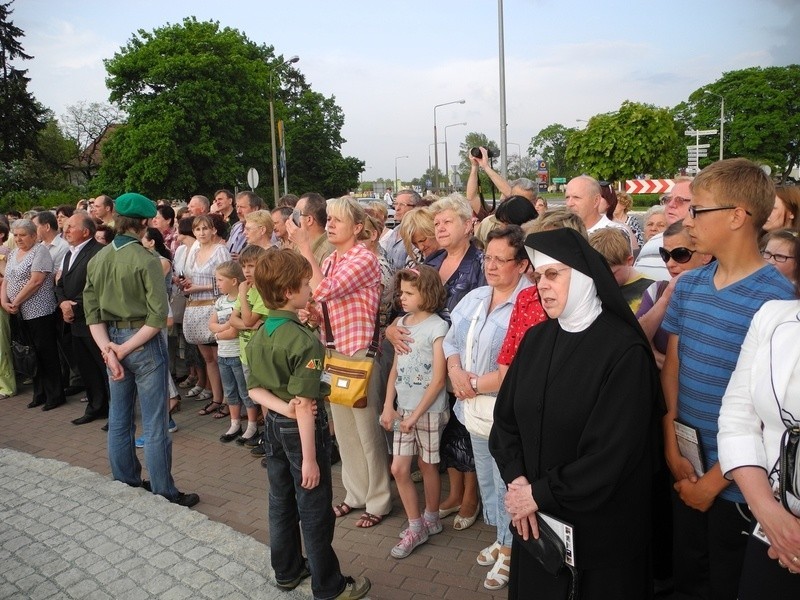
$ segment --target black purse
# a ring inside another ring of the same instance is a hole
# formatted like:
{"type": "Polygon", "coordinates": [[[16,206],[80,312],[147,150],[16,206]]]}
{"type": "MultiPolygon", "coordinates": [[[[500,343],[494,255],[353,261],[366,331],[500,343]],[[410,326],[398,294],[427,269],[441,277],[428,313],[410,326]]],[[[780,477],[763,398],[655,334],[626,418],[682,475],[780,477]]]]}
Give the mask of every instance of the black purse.
{"type": "Polygon", "coordinates": [[[788,426],[782,435],[779,459],[779,498],[784,508],[796,517],[800,517],[800,469],[798,453],[800,448],[800,425],[788,426]]]}
{"type": "Polygon", "coordinates": [[[563,541],[544,519],[537,517],[539,535],[538,539],[534,539],[532,535],[526,540],[519,534],[513,524],[509,524],[509,528],[518,544],[527,552],[550,574],[556,577],[565,569],[569,571],[571,581],[567,599],[574,600],[578,598],[578,570],[567,562],[567,549],[563,541]]]}
{"type": "Polygon", "coordinates": [[[34,345],[28,333],[27,327],[24,321],[20,316],[16,315],[12,320],[12,331],[11,350],[13,367],[15,372],[25,379],[33,379],[37,374],[37,359],[34,345]]]}

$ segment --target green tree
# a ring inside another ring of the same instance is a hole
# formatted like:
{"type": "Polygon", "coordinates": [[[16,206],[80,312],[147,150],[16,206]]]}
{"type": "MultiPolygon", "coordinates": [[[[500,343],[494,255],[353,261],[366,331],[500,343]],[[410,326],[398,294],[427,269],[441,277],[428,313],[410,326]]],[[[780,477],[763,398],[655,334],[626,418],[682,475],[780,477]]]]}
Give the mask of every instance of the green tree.
{"type": "MultiPolygon", "coordinates": [[[[499,170],[499,158],[500,154],[499,145],[494,141],[489,139],[487,135],[479,132],[470,132],[465,137],[464,142],[460,144],[458,172],[463,186],[466,186],[470,171],[470,162],[468,156],[469,151],[474,147],[484,147],[497,157],[490,160],[495,169],[499,170]]],[[[490,194],[492,189],[491,181],[486,177],[480,175],[481,188],[485,194],[490,194]]]]}
{"type": "MultiPolygon", "coordinates": [[[[679,104],[674,110],[676,121],[680,123],[680,133],[687,129],[720,128],[721,95],[725,100],[724,144],[723,148],[725,157],[744,157],[767,164],[780,173],[783,182],[800,159],[800,64],[781,67],[756,67],[724,73],[720,79],[693,92],[685,103],[679,104]]],[[[719,157],[719,135],[701,138],[701,143],[709,143],[708,159],[699,161],[701,168],[719,157]]],[[[685,146],[695,142],[684,136],[685,146]]]]}
{"type": "Polygon", "coordinates": [[[578,130],[574,128],[569,128],[555,122],[541,130],[531,140],[528,151],[531,156],[539,156],[548,163],[549,170],[552,177],[572,178],[580,173],[577,165],[567,160],[567,150],[570,138],[578,130]]]}
{"type": "Polygon", "coordinates": [[[680,145],[682,141],[678,137],[670,110],[646,104],[625,101],[617,112],[596,115],[590,119],[585,129],[576,131],[570,136],[566,154],[566,161],[575,163],[580,171],[600,179],[615,180],[630,178],[638,174],[647,173],[658,177],[673,174],[679,161],[680,145]]]}
{"type": "MultiPolygon", "coordinates": [[[[103,163],[92,187],[114,193],[134,189],[148,194],[180,197],[242,182],[247,168],[253,166],[266,175],[271,172],[269,122],[270,83],[273,89],[276,121],[285,120],[288,179],[294,192],[313,190],[329,195],[345,192],[358,183],[357,160],[341,156],[343,114],[333,99],[313,92],[297,69],[286,65],[271,46],[257,45],[236,29],[221,28],[217,22],[199,22],[191,16],[180,24],[163,26],[150,33],[140,29],[122,49],[106,62],[111,101],[128,114],[128,121],[117,129],[103,147],[103,163]]],[[[263,197],[272,197],[271,176],[259,190],[263,197]]]]}
{"type": "Polygon", "coordinates": [[[27,70],[22,70],[13,66],[11,61],[33,59],[31,55],[25,53],[19,39],[24,37],[24,31],[14,25],[10,18],[12,1],[0,4],[0,161],[4,162],[25,157],[26,151],[35,151],[37,143],[37,133],[44,128],[45,110],[34,98],[27,88],[30,79],[26,76],[27,70]]]}
{"type": "Polygon", "coordinates": [[[101,153],[100,149],[106,138],[115,128],[124,122],[124,113],[117,108],[107,104],[80,102],[67,107],[66,112],[61,118],[62,128],[66,137],[73,142],[73,153],[70,158],[85,180],[90,181],[95,175],[99,166],[101,153]]]}

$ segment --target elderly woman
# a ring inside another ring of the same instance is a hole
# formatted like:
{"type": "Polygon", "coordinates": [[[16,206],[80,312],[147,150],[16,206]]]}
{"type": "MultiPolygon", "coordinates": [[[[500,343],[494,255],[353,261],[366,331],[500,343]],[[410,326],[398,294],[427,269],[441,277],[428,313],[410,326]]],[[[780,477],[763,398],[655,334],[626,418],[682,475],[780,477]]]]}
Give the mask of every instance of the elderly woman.
{"type": "Polygon", "coordinates": [[[644,244],[644,235],[640,225],[635,216],[629,213],[633,205],[633,201],[631,195],[624,191],[616,192],[617,204],[613,213],[613,220],[618,223],[625,224],[631,229],[636,237],[639,248],[644,244]]]}
{"type": "MultiPolygon", "coordinates": [[[[777,501],[780,477],[787,477],[781,470],[788,467],[780,459],[780,450],[785,441],[781,438],[788,428],[800,428],[800,346],[797,342],[800,331],[800,300],[768,301],[754,316],[723,399],[720,413],[718,438],[720,467],[724,476],[738,484],[756,520],[755,532],[749,537],[739,587],[738,599],[745,600],[768,598],[799,598],[800,592],[800,569],[800,496],[787,492],[786,505],[777,501]]],[[[800,298],[800,288],[796,287],[796,292],[800,298]]]]}
{"type": "Polygon", "coordinates": [[[5,275],[0,286],[0,303],[7,313],[21,317],[19,325],[25,329],[34,346],[37,360],[37,376],[33,378],[33,399],[27,407],[42,406],[42,410],[48,411],[65,403],[60,369],[52,367],[59,365],[55,313],[57,306],[54,290],[54,265],[48,249],[41,243],[37,242],[36,226],[28,219],[18,219],[11,226],[17,248],[8,255],[5,275]]]}
{"type": "MultiPolygon", "coordinates": [[[[470,291],[486,284],[483,268],[483,253],[470,243],[473,227],[472,209],[466,199],[459,194],[452,194],[437,201],[428,208],[433,216],[435,239],[442,252],[433,252],[424,263],[438,270],[447,294],[446,309],[451,312],[463,297],[470,291]]],[[[440,504],[440,518],[457,512],[453,525],[456,530],[466,529],[473,525],[479,513],[480,508],[477,479],[469,434],[458,419],[450,419],[442,437],[442,464],[447,468],[449,477],[449,496],[440,504]]],[[[386,335],[396,352],[406,353],[410,350],[408,343],[413,341],[405,328],[392,325],[387,330],[386,335]]],[[[450,395],[450,409],[454,406],[456,396],[450,395]]]]}
{"type": "Polygon", "coordinates": [[[556,576],[545,570],[522,541],[538,536],[539,512],[572,525],[573,554],[582,599],[643,599],[651,596],[649,513],[652,466],[652,437],[657,425],[655,414],[659,383],[649,344],[624,300],[607,264],[579,233],[569,228],[528,235],[526,243],[543,305],[550,320],[528,330],[498,395],[489,446],[508,488],[505,503],[514,531],[509,599],[529,598],[532,589],[539,600],[566,598],[572,582],[572,571],[563,568],[556,576]]]}
{"type": "Polygon", "coordinates": [[[668,224],[666,218],[664,205],[656,205],[649,208],[644,217],[644,224],[643,233],[644,241],[646,242],[655,235],[664,231],[668,224]]]}
{"type": "MultiPolygon", "coordinates": [[[[326,231],[328,240],[335,249],[318,267],[307,231],[289,225],[290,231],[303,232],[295,237],[299,250],[311,264],[313,274],[310,282],[313,292],[312,320],[322,324],[323,314],[320,304],[324,303],[330,320],[329,324],[337,352],[351,356],[365,354],[373,337],[380,297],[381,276],[378,257],[362,243],[369,237],[364,226],[367,216],[362,206],[355,200],[346,196],[328,202],[326,231]]],[[[374,402],[357,409],[331,403],[331,410],[339,442],[342,464],[342,479],[346,494],[344,501],[333,507],[337,517],[345,516],[355,508],[365,509],[356,522],[356,527],[367,528],[378,525],[391,510],[388,464],[383,434],[378,422],[381,406],[374,402]]],[[[320,326],[324,342],[326,337],[325,326],[320,326]]]]}
{"type": "Polygon", "coordinates": [[[497,361],[499,351],[505,337],[511,312],[519,292],[532,285],[524,275],[529,265],[524,245],[524,235],[520,226],[510,225],[491,231],[488,235],[484,261],[487,286],[480,287],[467,294],[451,313],[452,325],[443,343],[449,377],[459,401],[455,403],[454,414],[469,431],[483,506],[484,522],[496,527],[496,541],[480,552],[476,561],[482,566],[492,566],[484,581],[484,587],[491,590],[501,589],[508,583],[511,551],[511,534],[509,530],[509,518],[504,506],[505,487],[496,464],[489,453],[488,438],[496,394],[503,379],[497,361]]]}
{"type": "Polygon", "coordinates": [[[270,212],[266,210],[257,210],[245,216],[244,235],[248,245],[256,245],[265,249],[273,247],[272,236],[274,229],[274,224],[270,212]]]}

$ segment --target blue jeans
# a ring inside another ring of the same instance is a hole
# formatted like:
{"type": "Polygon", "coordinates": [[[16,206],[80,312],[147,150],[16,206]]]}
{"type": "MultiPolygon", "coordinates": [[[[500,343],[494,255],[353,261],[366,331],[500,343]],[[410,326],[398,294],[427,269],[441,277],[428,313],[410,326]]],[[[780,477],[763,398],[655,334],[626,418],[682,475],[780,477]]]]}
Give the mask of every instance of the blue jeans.
{"type": "Polygon", "coordinates": [[[506,489],[505,483],[502,479],[498,468],[489,450],[488,439],[470,434],[477,476],[483,507],[483,519],[488,524],[497,527],[496,541],[505,547],[511,547],[512,535],[509,529],[510,518],[505,509],[504,500],[506,489]]]}
{"type": "MultiPolygon", "coordinates": [[[[163,496],[170,500],[176,499],[179,493],[175,486],[171,473],[172,443],[168,430],[167,376],[169,372],[166,345],[162,335],[156,335],[121,361],[125,377],[119,381],[109,380],[110,394],[108,444],[109,459],[113,478],[133,486],[141,486],[141,464],[138,459],[134,443],[135,437],[135,402],[138,395],[141,410],[143,434],[147,441],[144,451],[145,460],[151,483],[152,492],[163,496]]],[[[108,332],[111,342],[122,344],[136,333],[136,329],[119,329],[109,326],[108,332]]]]}
{"type": "Polygon", "coordinates": [[[249,397],[247,385],[241,361],[239,357],[218,357],[218,363],[223,389],[224,396],[228,401],[228,405],[233,405],[244,404],[245,408],[253,408],[255,405],[249,397]]]}
{"type": "Polygon", "coordinates": [[[303,569],[301,530],[308,560],[314,599],[323,600],[334,598],[342,592],[345,586],[338,559],[332,547],[335,519],[332,509],[332,487],[330,457],[331,444],[326,412],[320,401],[315,425],[316,457],[320,472],[320,484],[310,490],[301,487],[302,449],[297,421],[272,412],[268,413],[265,425],[266,454],[269,485],[269,504],[268,509],[270,533],[271,561],[277,582],[288,582],[297,577],[303,569]]]}

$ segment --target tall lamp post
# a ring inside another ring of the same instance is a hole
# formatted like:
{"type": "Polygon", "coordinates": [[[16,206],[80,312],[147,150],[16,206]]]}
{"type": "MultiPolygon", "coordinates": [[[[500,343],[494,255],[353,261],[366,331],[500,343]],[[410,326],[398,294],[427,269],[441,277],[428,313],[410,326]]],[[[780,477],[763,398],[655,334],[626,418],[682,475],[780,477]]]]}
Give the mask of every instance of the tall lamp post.
{"type": "Polygon", "coordinates": [[[435,166],[434,179],[434,191],[438,194],[439,186],[439,178],[438,155],[438,144],[437,123],[436,110],[440,107],[455,104],[464,104],[466,100],[462,99],[463,100],[452,101],[440,104],[434,105],[434,157],[435,161],[434,168],[435,166]]]}
{"type": "Polygon", "coordinates": [[[278,68],[291,64],[296,63],[300,60],[299,56],[295,55],[270,70],[269,90],[270,94],[269,102],[270,122],[271,148],[272,169],[274,197],[276,207],[279,200],[279,184],[277,164],[277,158],[275,132],[274,109],[274,98],[273,77],[274,71],[278,68]]]}
{"type": "Polygon", "coordinates": [[[394,183],[395,193],[397,192],[398,184],[398,174],[397,161],[400,159],[407,159],[410,157],[407,155],[403,155],[405,156],[401,156],[395,157],[395,178],[394,183]]]}
{"type": "Polygon", "coordinates": [[[708,94],[720,98],[721,102],[720,107],[720,139],[719,156],[719,160],[723,160],[724,134],[724,114],[725,98],[721,95],[717,93],[713,92],[709,90],[704,90],[704,94],[708,94]]]}
{"type": "MultiPolygon", "coordinates": [[[[433,169],[432,164],[432,156],[431,152],[435,144],[431,143],[430,145],[429,143],[429,170],[433,169]]],[[[443,145],[442,141],[439,145],[443,145]]]]}
{"type": "Polygon", "coordinates": [[[461,122],[448,125],[444,126],[445,138],[444,142],[445,148],[445,156],[446,168],[445,172],[446,178],[446,184],[448,187],[448,192],[450,188],[449,169],[448,151],[447,136],[447,129],[454,126],[465,126],[468,124],[465,122],[461,122]]]}

